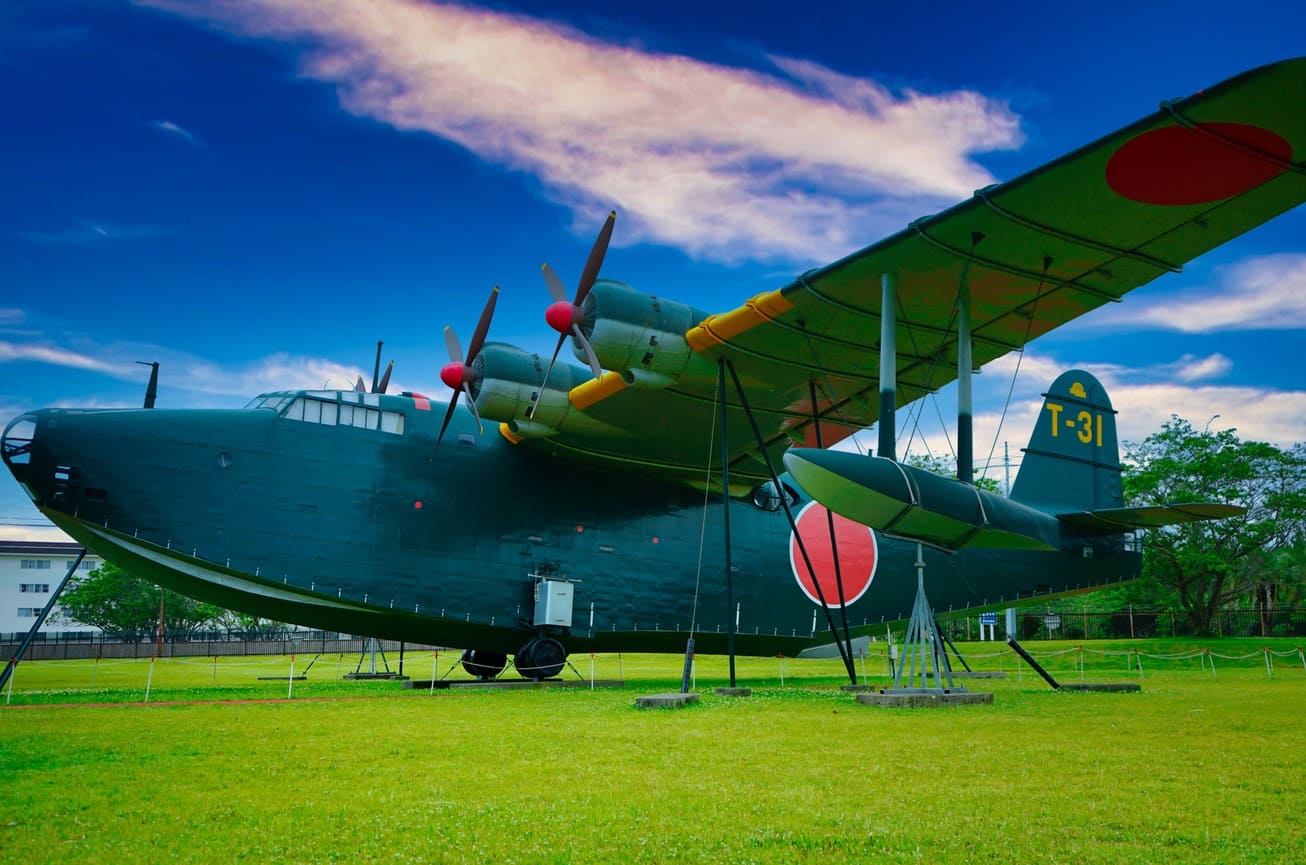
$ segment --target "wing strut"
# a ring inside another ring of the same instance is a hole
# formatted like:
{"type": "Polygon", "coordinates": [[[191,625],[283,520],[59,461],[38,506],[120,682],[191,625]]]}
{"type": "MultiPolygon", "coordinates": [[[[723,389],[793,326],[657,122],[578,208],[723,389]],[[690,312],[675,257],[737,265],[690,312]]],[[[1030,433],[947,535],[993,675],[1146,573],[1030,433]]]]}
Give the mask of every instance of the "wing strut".
{"type": "Polygon", "coordinates": [[[896,384],[896,273],[881,274],[882,289],[881,316],[880,363],[880,392],[879,435],[877,455],[896,461],[895,434],[896,384]]]}
{"type": "Polygon", "coordinates": [[[718,369],[719,418],[722,454],[723,523],[724,531],[727,604],[729,672],[729,687],[736,688],[735,645],[735,635],[738,623],[734,602],[731,550],[730,514],[729,455],[729,441],[726,422],[727,414],[724,358],[718,358],[718,369]]]}
{"type": "MultiPolygon", "coordinates": [[[[731,362],[723,357],[718,359],[719,371],[722,367],[729,372],[749,424],[776,489],[804,563],[811,577],[826,618],[827,623],[849,676],[851,684],[856,685],[857,681],[850,645],[846,645],[835,626],[828,601],[827,601],[793,514],[788,498],[784,493],[782,486],[739,378],[731,362]]],[[[729,494],[726,486],[726,507],[729,508],[729,494]]],[[[723,461],[728,463],[728,454],[723,453],[723,461]]]]}
{"type": "MultiPolygon", "coordinates": [[[[850,654],[852,645],[847,615],[846,594],[844,588],[833,512],[826,508],[828,528],[835,574],[837,592],[845,643],[849,648],[850,654]]],[[[817,406],[816,383],[809,380],[809,397],[812,409],[814,430],[818,449],[824,449],[823,438],[821,431],[820,416],[817,406]]],[[[784,499],[783,491],[779,491],[777,483],[777,489],[784,499]]],[[[816,582],[814,573],[812,582],[816,582]]]]}
{"type": "Polygon", "coordinates": [[[958,365],[957,480],[969,484],[973,484],[973,418],[971,304],[968,271],[975,248],[984,237],[982,232],[972,232],[971,251],[963,267],[958,290],[958,365]]]}

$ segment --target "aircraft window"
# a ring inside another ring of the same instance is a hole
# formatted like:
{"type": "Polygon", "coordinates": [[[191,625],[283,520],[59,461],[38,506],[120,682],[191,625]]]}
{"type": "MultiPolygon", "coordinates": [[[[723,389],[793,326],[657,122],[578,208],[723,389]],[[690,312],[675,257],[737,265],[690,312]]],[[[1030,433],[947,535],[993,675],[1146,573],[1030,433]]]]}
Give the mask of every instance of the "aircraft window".
{"type": "Polygon", "coordinates": [[[337,421],[338,405],[333,401],[321,403],[321,414],[320,423],[327,425],[335,425],[337,421]]]}
{"type": "Polygon", "coordinates": [[[339,398],[339,391],[308,391],[306,395],[334,402],[339,398]]]}
{"type": "Polygon", "coordinates": [[[348,404],[339,406],[338,424],[345,426],[351,426],[353,422],[354,407],[348,404]]]}
{"type": "Polygon", "coordinates": [[[355,391],[341,391],[340,396],[342,402],[349,403],[357,403],[358,401],[359,393],[355,391]]]}
{"type": "Polygon", "coordinates": [[[356,408],[354,411],[353,426],[360,428],[375,430],[378,428],[379,418],[379,411],[372,409],[356,408]]]}
{"type": "Polygon", "coordinates": [[[303,420],[304,401],[302,398],[294,400],[282,416],[285,418],[293,420],[303,420]]]}
{"type": "Polygon", "coordinates": [[[303,402],[303,420],[307,422],[317,423],[321,423],[321,412],[323,404],[320,400],[312,399],[305,399],[303,402]]]}
{"type": "Polygon", "coordinates": [[[291,401],[291,398],[278,394],[271,395],[262,395],[256,398],[245,407],[255,409],[260,408],[268,408],[279,412],[283,408],[291,401]]]}
{"type": "Polygon", "coordinates": [[[365,393],[361,396],[365,405],[376,407],[380,405],[380,399],[378,394],[374,393],[365,393]]]}
{"type": "MultiPolygon", "coordinates": [[[[768,482],[754,489],[752,500],[755,506],[763,511],[775,511],[781,508],[782,502],[774,482],[768,482]]],[[[798,502],[798,494],[788,485],[783,483],[781,487],[790,507],[796,506],[798,502]]]]}
{"type": "Polygon", "coordinates": [[[396,434],[402,434],[404,429],[404,414],[400,412],[386,411],[381,411],[381,431],[396,434]]]}

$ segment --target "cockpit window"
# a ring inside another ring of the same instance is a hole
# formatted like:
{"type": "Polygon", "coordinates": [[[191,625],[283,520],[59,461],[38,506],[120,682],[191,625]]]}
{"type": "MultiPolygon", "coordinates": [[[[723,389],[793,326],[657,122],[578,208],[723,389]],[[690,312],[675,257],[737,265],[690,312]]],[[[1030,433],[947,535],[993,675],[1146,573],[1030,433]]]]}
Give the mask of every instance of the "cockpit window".
{"type": "Polygon", "coordinates": [[[273,394],[264,394],[251,400],[245,407],[247,409],[256,409],[265,408],[280,412],[284,408],[292,402],[293,398],[291,395],[275,393],[273,394]]]}
{"type": "Polygon", "coordinates": [[[339,405],[336,401],[315,396],[302,395],[288,400],[282,415],[285,419],[328,425],[349,426],[399,435],[404,433],[404,413],[384,410],[353,404],[358,397],[356,392],[341,392],[348,399],[339,405]]]}

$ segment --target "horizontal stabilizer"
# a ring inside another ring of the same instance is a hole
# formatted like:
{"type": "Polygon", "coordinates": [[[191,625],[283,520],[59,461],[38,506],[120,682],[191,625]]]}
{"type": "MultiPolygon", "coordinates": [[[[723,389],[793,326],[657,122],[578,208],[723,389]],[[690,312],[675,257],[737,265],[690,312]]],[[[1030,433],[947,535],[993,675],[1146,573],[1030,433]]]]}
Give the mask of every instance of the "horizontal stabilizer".
{"type": "Polygon", "coordinates": [[[1062,514],[1058,515],[1059,520],[1078,526],[1095,529],[1120,530],[1156,528],[1205,520],[1212,520],[1244,515],[1247,511],[1243,507],[1225,504],[1205,502],[1174,504],[1155,506],[1114,508],[1062,514]]]}

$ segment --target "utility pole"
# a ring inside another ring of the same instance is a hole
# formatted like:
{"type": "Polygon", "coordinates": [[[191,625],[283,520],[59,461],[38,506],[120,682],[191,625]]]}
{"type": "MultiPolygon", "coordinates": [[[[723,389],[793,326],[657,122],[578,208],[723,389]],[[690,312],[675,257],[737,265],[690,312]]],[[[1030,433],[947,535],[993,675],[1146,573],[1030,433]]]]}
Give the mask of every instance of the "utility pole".
{"type": "Polygon", "coordinates": [[[1004,462],[1005,490],[1006,496],[1010,498],[1011,488],[1009,446],[1008,442],[1004,441],[1004,462]]]}

